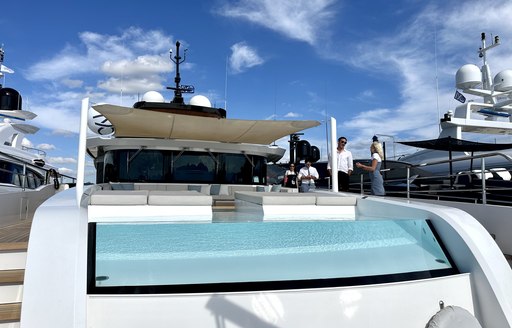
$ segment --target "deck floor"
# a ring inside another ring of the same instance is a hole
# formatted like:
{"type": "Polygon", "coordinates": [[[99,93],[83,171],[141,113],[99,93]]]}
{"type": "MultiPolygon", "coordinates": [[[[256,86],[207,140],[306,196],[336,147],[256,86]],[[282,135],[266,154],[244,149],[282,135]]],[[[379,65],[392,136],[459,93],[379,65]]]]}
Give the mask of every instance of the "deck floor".
{"type": "Polygon", "coordinates": [[[0,243],[11,243],[28,242],[32,220],[24,220],[22,222],[7,226],[3,227],[0,227],[0,243]]]}

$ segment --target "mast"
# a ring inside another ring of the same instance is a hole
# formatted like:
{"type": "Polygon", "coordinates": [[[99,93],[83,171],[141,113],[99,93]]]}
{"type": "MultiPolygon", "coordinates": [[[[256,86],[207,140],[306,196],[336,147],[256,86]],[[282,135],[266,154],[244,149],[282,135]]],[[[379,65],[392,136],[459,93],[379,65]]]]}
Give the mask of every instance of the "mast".
{"type": "Polygon", "coordinates": [[[0,78],[2,78],[2,81],[0,81],[0,90],[3,86],[4,83],[5,85],[5,77],[2,71],[4,58],[5,53],[3,49],[3,45],[1,45],[0,48],[0,78]]]}
{"type": "Polygon", "coordinates": [[[171,103],[184,104],[184,100],[182,94],[183,93],[194,93],[194,86],[190,85],[180,85],[181,79],[179,69],[179,65],[186,60],[186,53],[187,49],[185,49],[183,57],[180,56],[179,49],[181,44],[178,40],[176,43],[176,53],[174,57],[172,55],[172,48],[170,51],[170,58],[172,62],[176,64],[176,73],[174,81],[175,81],[175,87],[167,87],[167,89],[174,90],[174,97],[171,103]]]}
{"type": "MultiPolygon", "coordinates": [[[[494,39],[494,43],[487,47],[486,46],[486,37],[485,33],[481,33],[482,47],[478,49],[479,56],[483,61],[483,65],[481,69],[482,75],[482,89],[487,90],[492,90],[492,84],[491,73],[490,68],[487,62],[486,52],[491,49],[499,45],[500,43],[498,35],[494,39]]],[[[495,104],[496,102],[494,97],[490,96],[484,96],[484,103],[490,103],[495,104]]]]}

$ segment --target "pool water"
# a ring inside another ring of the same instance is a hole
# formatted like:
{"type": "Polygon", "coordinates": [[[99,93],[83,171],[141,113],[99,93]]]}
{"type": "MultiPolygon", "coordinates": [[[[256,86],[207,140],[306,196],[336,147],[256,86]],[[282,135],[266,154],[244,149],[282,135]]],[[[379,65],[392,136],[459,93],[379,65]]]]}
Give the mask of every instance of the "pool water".
{"type": "Polygon", "coordinates": [[[365,220],[361,221],[297,221],[217,223],[96,223],[95,266],[96,286],[135,286],[197,284],[342,278],[414,272],[451,268],[450,264],[426,221],[422,220],[365,220]]]}

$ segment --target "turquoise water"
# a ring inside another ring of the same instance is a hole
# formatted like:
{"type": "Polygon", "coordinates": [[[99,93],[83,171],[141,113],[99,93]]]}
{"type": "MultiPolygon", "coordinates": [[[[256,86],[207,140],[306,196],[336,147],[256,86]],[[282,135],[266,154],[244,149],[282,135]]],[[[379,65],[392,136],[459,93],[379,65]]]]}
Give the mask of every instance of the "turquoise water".
{"type": "Polygon", "coordinates": [[[203,283],[266,281],[315,279],[378,275],[450,268],[449,262],[439,246],[427,223],[423,220],[375,221],[305,221],[214,223],[98,223],[96,231],[96,276],[103,276],[97,282],[97,286],[152,285],[194,284],[203,283]]]}

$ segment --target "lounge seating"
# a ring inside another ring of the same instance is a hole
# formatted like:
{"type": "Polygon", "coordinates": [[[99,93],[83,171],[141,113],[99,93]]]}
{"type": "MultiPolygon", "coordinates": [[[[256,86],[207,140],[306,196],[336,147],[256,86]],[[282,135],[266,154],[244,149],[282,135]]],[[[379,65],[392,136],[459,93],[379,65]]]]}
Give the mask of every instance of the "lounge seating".
{"type": "Polygon", "coordinates": [[[90,205],[109,205],[113,206],[126,205],[146,205],[148,200],[148,191],[144,190],[97,190],[91,194],[90,199],[90,205]]]}
{"type": "Polygon", "coordinates": [[[212,206],[212,196],[202,194],[195,191],[170,191],[150,190],[149,193],[147,203],[149,205],[158,205],[191,206],[212,206]]]}
{"type": "Polygon", "coordinates": [[[355,209],[357,202],[357,197],[316,193],[282,193],[260,192],[235,192],[236,209],[238,212],[255,213],[263,215],[265,219],[285,218],[288,219],[311,219],[312,216],[322,216],[323,219],[329,218],[338,219],[355,219],[355,209]]]}
{"type": "Polygon", "coordinates": [[[97,190],[92,192],[89,202],[89,222],[106,221],[110,222],[127,221],[138,221],[141,216],[146,220],[159,221],[210,221],[212,218],[212,196],[202,194],[196,191],[132,190],[97,190]]]}

